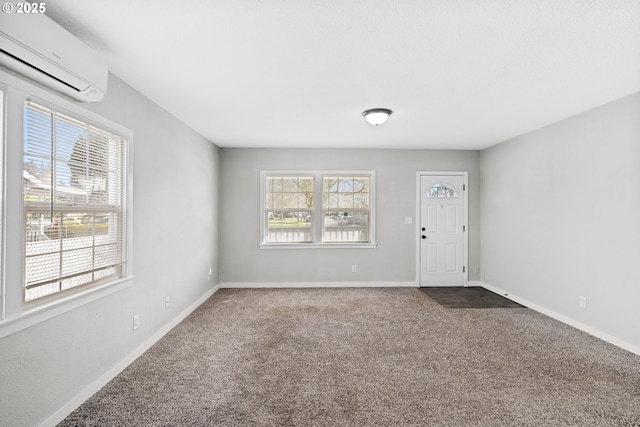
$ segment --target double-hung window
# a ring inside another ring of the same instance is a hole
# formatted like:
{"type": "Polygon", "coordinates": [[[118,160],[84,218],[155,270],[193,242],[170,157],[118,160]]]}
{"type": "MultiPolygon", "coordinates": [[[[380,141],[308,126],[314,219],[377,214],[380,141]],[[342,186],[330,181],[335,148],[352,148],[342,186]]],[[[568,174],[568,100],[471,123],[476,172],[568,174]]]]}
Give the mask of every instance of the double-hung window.
{"type": "Polygon", "coordinates": [[[0,69],[0,136],[4,139],[0,165],[3,169],[0,174],[1,191],[0,230],[2,241],[0,247],[0,338],[130,286],[133,280],[130,225],[132,221],[131,167],[128,160],[133,136],[132,131],[124,127],[0,69]]]}
{"type": "MultiPolygon", "coordinates": [[[[4,120],[6,116],[5,111],[5,99],[6,89],[4,85],[0,82],[0,272],[4,270],[4,252],[5,248],[4,223],[5,212],[4,201],[4,163],[5,141],[5,124],[4,120]]],[[[2,281],[3,274],[0,274],[0,322],[5,318],[5,304],[4,287],[2,281]]]]}
{"type": "Polygon", "coordinates": [[[33,101],[27,101],[24,108],[24,160],[23,164],[25,249],[24,254],[24,301],[28,303],[42,298],[122,276],[126,258],[126,222],[124,217],[126,194],[126,164],[127,138],[33,101]]]}
{"type": "Polygon", "coordinates": [[[262,171],[261,176],[261,185],[262,213],[261,230],[262,234],[261,247],[266,248],[309,247],[375,247],[374,205],[375,172],[371,171],[324,172],[318,171],[262,171]]]}
{"type": "Polygon", "coordinates": [[[371,243],[370,219],[371,215],[371,175],[322,175],[322,216],[323,220],[322,235],[322,243],[343,243],[347,242],[362,243],[371,243]]]}
{"type": "Polygon", "coordinates": [[[313,241],[312,219],[314,215],[314,177],[310,175],[271,175],[265,177],[265,202],[264,221],[266,225],[264,237],[264,243],[309,243],[313,241]]]}

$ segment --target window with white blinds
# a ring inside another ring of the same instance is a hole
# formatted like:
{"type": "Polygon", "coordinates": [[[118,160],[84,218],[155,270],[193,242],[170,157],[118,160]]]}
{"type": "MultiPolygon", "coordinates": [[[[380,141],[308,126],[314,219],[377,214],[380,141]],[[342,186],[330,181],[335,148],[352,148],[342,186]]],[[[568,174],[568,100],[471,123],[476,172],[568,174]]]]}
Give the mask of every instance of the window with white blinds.
{"type": "Polygon", "coordinates": [[[123,277],[126,259],[126,170],[127,138],[32,101],[26,101],[24,109],[24,167],[23,174],[24,196],[24,301],[29,302],[123,277]]]}
{"type": "MultiPolygon", "coordinates": [[[[4,117],[6,116],[4,107],[5,97],[5,86],[0,84],[0,194],[4,194],[4,179],[3,181],[4,174],[3,167],[4,163],[5,139],[4,117]]],[[[0,267],[0,272],[5,270],[3,249],[4,247],[4,237],[3,233],[4,229],[4,197],[0,197],[0,267]]],[[[4,287],[2,281],[2,277],[0,277],[0,321],[4,319],[4,287]]]]}

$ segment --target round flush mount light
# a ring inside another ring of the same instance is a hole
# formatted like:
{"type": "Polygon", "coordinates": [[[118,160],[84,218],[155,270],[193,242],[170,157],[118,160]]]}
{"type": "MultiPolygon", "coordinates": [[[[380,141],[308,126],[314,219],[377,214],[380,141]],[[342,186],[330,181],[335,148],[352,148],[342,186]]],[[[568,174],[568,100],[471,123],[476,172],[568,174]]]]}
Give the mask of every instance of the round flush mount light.
{"type": "Polygon", "coordinates": [[[392,113],[392,111],[388,109],[380,108],[375,108],[367,110],[362,113],[367,122],[374,126],[378,126],[385,123],[389,118],[392,113]]]}

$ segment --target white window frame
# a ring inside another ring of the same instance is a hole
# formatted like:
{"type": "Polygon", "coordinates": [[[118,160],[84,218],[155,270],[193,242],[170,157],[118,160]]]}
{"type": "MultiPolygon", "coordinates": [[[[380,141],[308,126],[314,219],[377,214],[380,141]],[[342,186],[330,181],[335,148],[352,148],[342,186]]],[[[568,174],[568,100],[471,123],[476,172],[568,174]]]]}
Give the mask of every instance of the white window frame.
{"type": "Polygon", "coordinates": [[[264,249],[347,249],[373,249],[377,247],[376,232],[376,204],[375,200],[376,188],[376,171],[365,170],[262,170],[260,174],[260,241],[259,248],[264,249]],[[266,210],[266,178],[276,176],[312,176],[314,180],[314,203],[312,217],[312,242],[286,243],[265,242],[267,224],[265,220],[266,210]],[[369,242],[336,242],[322,243],[323,227],[323,205],[322,201],[323,191],[323,176],[364,176],[369,177],[369,191],[370,195],[369,218],[369,242]]]}
{"type": "Polygon", "coordinates": [[[0,111],[0,321],[5,318],[5,288],[5,244],[5,199],[4,182],[6,139],[6,93],[7,89],[6,85],[0,82],[0,111]]]}
{"type": "Polygon", "coordinates": [[[131,130],[83,108],[76,103],[34,85],[0,68],[0,83],[6,88],[5,97],[5,130],[3,152],[4,181],[2,188],[2,216],[4,223],[2,239],[3,249],[1,286],[3,307],[0,313],[0,338],[11,334],[129,287],[133,284],[133,242],[132,237],[133,201],[132,156],[133,134],[131,130]],[[47,105],[66,115],[79,118],[95,126],[123,136],[128,140],[127,149],[126,208],[124,221],[126,225],[126,265],[120,278],[68,294],[60,294],[59,298],[43,299],[42,303],[34,304],[24,302],[24,247],[25,241],[23,205],[23,182],[24,112],[25,102],[29,99],[47,105]]]}

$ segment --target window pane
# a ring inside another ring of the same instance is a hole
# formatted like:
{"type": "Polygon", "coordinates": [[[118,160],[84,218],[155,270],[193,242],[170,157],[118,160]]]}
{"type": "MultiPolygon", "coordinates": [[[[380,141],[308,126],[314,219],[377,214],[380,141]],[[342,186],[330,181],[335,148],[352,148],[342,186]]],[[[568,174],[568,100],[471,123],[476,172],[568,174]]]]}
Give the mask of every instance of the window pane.
{"type": "Polygon", "coordinates": [[[446,184],[438,183],[440,184],[436,184],[427,191],[427,198],[458,198],[457,194],[454,188],[446,184]]]}
{"type": "Polygon", "coordinates": [[[323,228],[323,242],[328,243],[355,242],[370,242],[369,231],[369,213],[365,211],[356,211],[346,212],[330,211],[325,213],[323,228]]]}
{"type": "Polygon", "coordinates": [[[286,193],[294,193],[298,191],[298,182],[297,177],[285,177],[282,181],[283,192],[286,193]]]}
{"type": "Polygon", "coordinates": [[[313,187],[313,176],[287,176],[285,177],[267,177],[265,181],[265,201],[266,211],[264,220],[266,224],[264,240],[265,243],[289,243],[312,242],[313,187]]]}
{"type": "Polygon", "coordinates": [[[324,215],[322,240],[326,243],[355,242],[370,242],[370,223],[369,219],[370,197],[369,191],[370,183],[370,176],[325,176],[323,180],[323,207],[324,215]]]}
{"type": "MultiPolygon", "coordinates": [[[[3,168],[4,164],[4,154],[5,149],[4,138],[5,133],[4,130],[4,120],[5,90],[4,85],[0,85],[0,191],[4,191],[4,182],[3,178],[4,174],[3,168]]],[[[4,240],[5,236],[3,235],[4,225],[4,197],[0,197],[0,239],[2,239],[3,244],[0,245],[0,270],[5,270],[4,260],[4,254],[2,249],[4,246],[4,240]]],[[[4,307],[4,299],[2,278],[0,281],[0,307],[4,307]]],[[[4,310],[0,310],[0,322],[4,317],[4,310]]]]}
{"type": "Polygon", "coordinates": [[[353,194],[351,193],[339,193],[338,196],[338,207],[341,208],[353,208],[353,194]]]}
{"type": "Polygon", "coordinates": [[[267,229],[265,238],[265,242],[276,243],[287,243],[312,242],[312,230],[311,226],[312,220],[312,216],[310,211],[291,212],[289,211],[280,211],[278,212],[268,212],[266,220],[267,222],[267,229]]]}
{"type": "Polygon", "coordinates": [[[357,193],[368,193],[369,191],[369,178],[356,177],[355,179],[354,177],[354,192],[357,193]]]}
{"type": "Polygon", "coordinates": [[[361,208],[368,209],[369,207],[369,194],[367,193],[355,193],[353,197],[353,207],[363,209],[361,208]]]}
{"type": "Polygon", "coordinates": [[[323,198],[323,207],[326,209],[338,208],[338,193],[324,193],[323,198]]]}
{"type": "Polygon", "coordinates": [[[98,280],[121,275],[126,257],[124,220],[126,139],[112,134],[38,104],[27,102],[25,106],[24,173],[25,249],[25,302],[75,287],[93,283],[98,280]]]}
{"type": "Polygon", "coordinates": [[[337,187],[338,177],[323,177],[323,191],[324,193],[333,192],[337,192],[337,187]]]}

